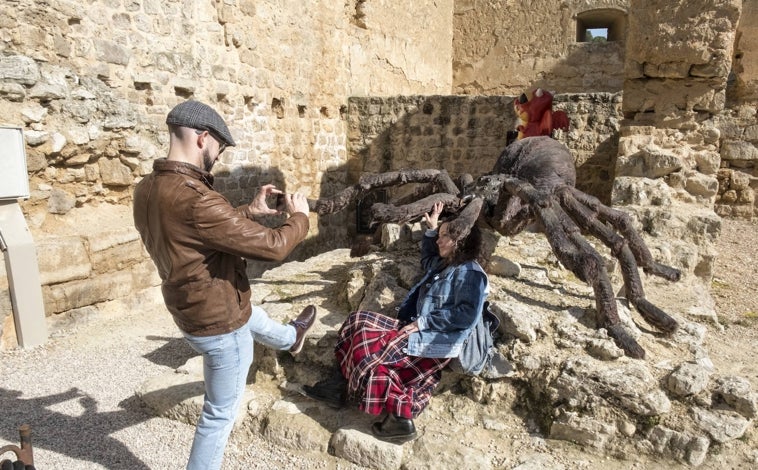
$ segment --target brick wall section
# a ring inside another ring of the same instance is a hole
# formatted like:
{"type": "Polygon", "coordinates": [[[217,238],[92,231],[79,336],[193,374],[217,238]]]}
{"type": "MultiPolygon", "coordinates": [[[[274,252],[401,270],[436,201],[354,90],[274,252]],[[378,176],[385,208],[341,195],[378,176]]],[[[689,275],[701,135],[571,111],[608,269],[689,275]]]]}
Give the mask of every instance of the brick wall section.
{"type": "MultiPolygon", "coordinates": [[[[514,96],[405,96],[384,98],[353,98],[349,99],[348,144],[350,158],[348,162],[348,180],[353,185],[363,172],[379,172],[410,168],[427,168],[446,169],[453,178],[467,172],[475,177],[490,172],[505,145],[507,131],[515,128],[517,121],[513,108],[514,96]]],[[[569,94],[556,96],[554,109],[564,109],[570,117],[571,126],[568,132],[557,135],[572,151],[576,159],[578,176],[578,187],[607,201],[613,176],[613,167],[616,154],[621,114],[621,95],[608,93],[586,94],[569,94]]]]}

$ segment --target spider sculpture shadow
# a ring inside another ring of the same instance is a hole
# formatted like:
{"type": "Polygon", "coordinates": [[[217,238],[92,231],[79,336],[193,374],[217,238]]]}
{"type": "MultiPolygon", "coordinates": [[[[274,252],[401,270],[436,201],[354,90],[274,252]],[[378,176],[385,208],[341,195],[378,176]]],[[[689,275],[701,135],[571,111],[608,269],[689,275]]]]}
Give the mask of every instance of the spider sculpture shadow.
{"type": "Polygon", "coordinates": [[[424,183],[412,193],[389,204],[378,203],[371,206],[373,223],[395,222],[402,223],[419,218],[438,201],[444,202],[446,212],[455,213],[467,224],[484,224],[505,236],[515,235],[532,223],[545,235],[555,255],[564,266],[593,288],[600,327],[604,327],[629,357],[644,358],[646,352],[623,327],[618,314],[616,300],[603,258],[588,242],[583,234],[592,235],[607,246],[620,265],[627,299],[648,323],[664,333],[673,333],[678,327],[677,321],[645,298],[639,270],[672,281],[679,281],[680,273],[677,269],[655,262],[641,237],[634,228],[631,217],[624,212],[607,207],[597,199],[575,188],[576,172],[569,148],[547,135],[520,139],[508,145],[499,157],[491,173],[475,180],[469,175],[463,175],[456,185],[444,170],[406,170],[361,176],[359,183],[330,198],[309,201],[312,210],[320,214],[335,213],[375,189],[413,183],[424,183]]]}

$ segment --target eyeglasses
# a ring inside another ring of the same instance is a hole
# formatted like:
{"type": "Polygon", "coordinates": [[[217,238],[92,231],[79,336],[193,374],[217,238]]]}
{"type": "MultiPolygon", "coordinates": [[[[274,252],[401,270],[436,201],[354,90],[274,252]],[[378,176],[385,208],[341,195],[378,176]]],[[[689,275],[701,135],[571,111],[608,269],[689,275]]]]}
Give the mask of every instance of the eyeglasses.
{"type": "MultiPolygon", "coordinates": [[[[223,140],[218,137],[213,133],[211,131],[207,131],[217,142],[219,145],[219,152],[218,150],[219,155],[224,152],[224,151],[227,146],[227,144],[223,142],[223,140]]],[[[205,130],[201,130],[195,129],[194,130],[197,135],[202,135],[205,130]]]]}

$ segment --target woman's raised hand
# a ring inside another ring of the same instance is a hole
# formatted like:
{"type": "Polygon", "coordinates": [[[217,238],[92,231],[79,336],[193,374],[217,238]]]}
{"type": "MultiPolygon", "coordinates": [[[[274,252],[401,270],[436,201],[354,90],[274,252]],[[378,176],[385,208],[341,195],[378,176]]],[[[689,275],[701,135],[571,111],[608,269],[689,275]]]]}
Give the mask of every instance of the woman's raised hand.
{"type": "Polygon", "coordinates": [[[430,230],[437,230],[439,216],[444,208],[444,204],[441,202],[435,202],[430,212],[424,214],[424,220],[430,230]]]}

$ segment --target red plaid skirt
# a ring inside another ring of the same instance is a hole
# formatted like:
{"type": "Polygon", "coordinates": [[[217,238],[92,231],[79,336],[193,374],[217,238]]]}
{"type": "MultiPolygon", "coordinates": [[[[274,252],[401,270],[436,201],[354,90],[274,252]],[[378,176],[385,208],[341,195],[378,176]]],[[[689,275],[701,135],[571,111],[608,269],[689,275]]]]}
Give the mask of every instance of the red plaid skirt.
{"type": "Polygon", "coordinates": [[[404,352],[407,347],[407,335],[398,331],[398,320],[381,314],[365,311],[356,311],[350,315],[340,329],[335,353],[343,374],[348,379],[348,389],[351,397],[359,399],[359,409],[373,415],[378,415],[385,411],[406,418],[414,418],[420,414],[430,401],[433,391],[440,382],[442,369],[448,364],[450,358],[426,358],[409,356],[404,352]]]}

